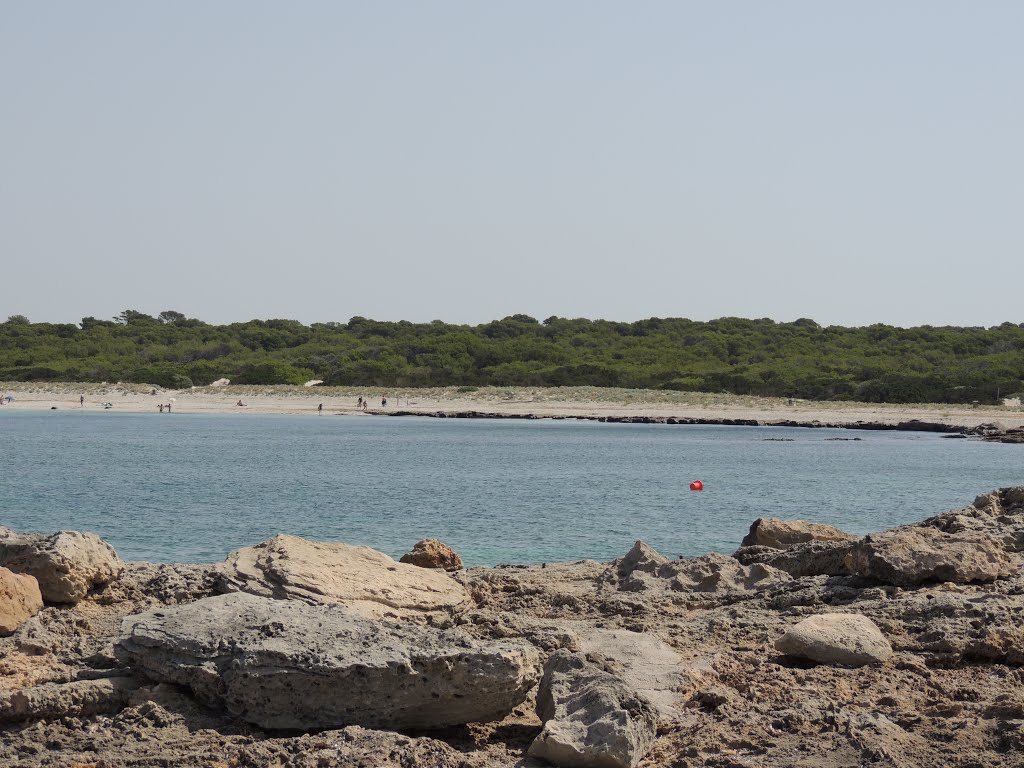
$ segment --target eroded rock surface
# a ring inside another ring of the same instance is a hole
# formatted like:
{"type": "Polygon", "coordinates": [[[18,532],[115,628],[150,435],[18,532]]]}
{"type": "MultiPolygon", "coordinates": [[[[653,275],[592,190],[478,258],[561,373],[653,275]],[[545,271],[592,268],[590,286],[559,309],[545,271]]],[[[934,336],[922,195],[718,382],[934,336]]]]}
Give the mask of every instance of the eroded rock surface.
{"type": "Polygon", "coordinates": [[[0,567],[0,634],[8,634],[13,632],[26,621],[43,608],[43,602],[37,581],[32,576],[14,573],[6,568],[0,567]]]}
{"type": "Polygon", "coordinates": [[[153,679],[187,686],[201,699],[264,728],[310,730],[356,724],[371,727],[428,729],[469,722],[500,719],[524,699],[539,675],[538,653],[522,640],[482,644],[461,633],[366,619],[337,604],[316,606],[238,593],[208,598],[183,606],[156,609],[125,619],[116,648],[117,658],[153,679]]]}
{"type": "Polygon", "coordinates": [[[909,586],[928,581],[939,581],[959,583],[985,582],[1012,575],[1019,569],[1019,563],[1009,556],[1000,542],[983,533],[966,532],[950,534],[934,527],[907,527],[876,535],[867,536],[852,547],[846,557],[846,565],[851,573],[897,586],[909,586]]]}
{"type": "Polygon", "coordinates": [[[0,527],[0,565],[15,572],[33,576],[37,581],[44,601],[54,603],[75,603],[82,599],[91,589],[108,584],[120,574],[123,564],[112,547],[94,534],[71,531],[62,531],[49,535],[28,533],[21,534],[0,527]]]}
{"type": "Polygon", "coordinates": [[[468,604],[468,595],[462,586],[444,573],[397,562],[381,552],[362,546],[312,541],[289,535],[280,535],[256,546],[241,549],[231,554],[219,570],[219,587],[225,591],[238,591],[285,600],[300,600],[313,604],[344,603],[367,615],[402,614],[456,609],[468,604]]]}
{"type": "Polygon", "coordinates": [[[537,696],[537,714],[545,726],[529,748],[530,756],[541,758],[557,766],[589,766],[613,768],[632,768],[650,751],[655,742],[658,717],[654,705],[620,680],[588,662],[584,656],[562,650],[555,653],[547,662],[537,696]]]}
{"type": "Polygon", "coordinates": [[[773,582],[789,580],[789,575],[773,567],[758,563],[748,566],[731,557],[713,553],[694,558],[673,561],[662,555],[645,543],[638,541],[626,556],[615,562],[607,575],[609,580],[617,581],[619,589],[630,592],[642,592],[648,590],[670,590],[678,592],[712,593],[753,590],[773,582]]]}
{"type": "Polygon", "coordinates": [[[59,684],[51,683],[0,694],[0,723],[42,718],[55,719],[72,716],[78,716],[117,711],[127,702],[131,693],[138,689],[140,683],[129,677],[113,677],[59,684]]]}
{"type": "Polygon", "coordinates": [[[792,545],[784,549],[762,546],[748,546],[739,548],[732,556],[745,565],[762,564],[781,570],[797,578],[813,576],[839,576],[851,574],[846,558],[854,545],[854,541],[833,542],[829,541],[814,541],[792,545]]]}

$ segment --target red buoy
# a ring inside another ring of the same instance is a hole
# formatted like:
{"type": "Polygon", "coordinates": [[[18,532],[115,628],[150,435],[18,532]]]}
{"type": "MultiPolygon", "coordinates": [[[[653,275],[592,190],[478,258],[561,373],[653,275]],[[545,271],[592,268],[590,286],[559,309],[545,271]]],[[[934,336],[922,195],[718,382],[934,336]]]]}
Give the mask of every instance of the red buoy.
{"type": "Polygon", "coordinates": [[[692,491],[702,491],[704,488],[704,483],[700,480],[696,480],[690,483],[689,488],[692,491]]]}

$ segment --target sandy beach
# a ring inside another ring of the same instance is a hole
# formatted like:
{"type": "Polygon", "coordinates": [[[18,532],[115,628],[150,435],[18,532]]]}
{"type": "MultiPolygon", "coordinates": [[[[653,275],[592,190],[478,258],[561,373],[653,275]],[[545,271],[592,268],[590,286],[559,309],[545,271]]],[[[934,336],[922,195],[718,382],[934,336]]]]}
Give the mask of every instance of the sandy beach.
{"type": "Polygon", "coordinates": [[[482,413],[514,417],[609,419],[636,418],[692,420],[719,419],[750,420],[765,424],[788,422],[842,425],[863,422],[895,425],[912,419],[966,428],[993,423],[1004,429],[1024,428],[1024,407],[976,406],[941,404],[872,404],[849,402],[821,402],[702,393],[574,387],[554,388],[508,388],[482,387],[469,392],[466,388],[397,389],[283,386],[228,386],[170,390],[131,384],[43,384],[9,383],[0,385],[0,392],[13,398],[1,411],[68,409],[159,413],[159,406],[171,403],[171,413],[270,414],[341,416],[402,413],[431,415],[440,411],[450,415],[482,413]],[[357,407],[359,397],[368,398],[370,405],[365,411],[357,407]],[[387,406],[381,406],[381,397],[387,397],[387,406]]]}

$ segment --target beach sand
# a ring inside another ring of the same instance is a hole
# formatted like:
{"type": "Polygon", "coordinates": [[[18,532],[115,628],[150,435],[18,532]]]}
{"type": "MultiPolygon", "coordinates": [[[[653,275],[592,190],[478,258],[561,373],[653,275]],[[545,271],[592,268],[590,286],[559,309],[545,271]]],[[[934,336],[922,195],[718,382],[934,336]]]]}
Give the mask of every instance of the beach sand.
{"type": "Polygon", "coordinates": [[[872,404],[848,402],[823,402],[701,393],[574,387],[550,388],[510,388],[482,387],[473,391],[461,391],[457,388],[397,389],[338,387],[267,386],[231,386],[168,390],[138,385],[8,383],[0,385],[0,392],[14,398],[0,413],[29,410],[104,410],[104,404],[111,403],[109,411],[159,414],[159,404],[172,403],[171,413],[250,414],[281,414],[318,416],[318,404],[323,404],[322,416],[352,416],[404,412],[430,414],[442,411],[450,415],[472,412],[511,416],[578,418],[650,418],[755,420],[762,423],[789,421],[804,423],[851,424],[859,421],[893,425],[913,419],[967,428],[994,422],[1003,429],[1024,428],[1024,408],[936,404],[872,404]],[[366,396],[371,404],[365,413],[356,407],[359,396],[366,396]],[[387,407],[381,407],[381,397],[387,395],[387,407]]]}

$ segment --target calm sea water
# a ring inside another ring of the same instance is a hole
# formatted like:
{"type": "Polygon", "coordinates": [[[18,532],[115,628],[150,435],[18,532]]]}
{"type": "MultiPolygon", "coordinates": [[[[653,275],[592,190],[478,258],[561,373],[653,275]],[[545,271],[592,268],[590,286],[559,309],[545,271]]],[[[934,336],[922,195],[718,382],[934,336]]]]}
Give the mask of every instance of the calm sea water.
{"type": "Polygon", "coordinates": [[[469,565],[615,558],[641,538],[670,556],[734,551],[752,521],[760,516],[799,518],[833,524],[857,534],[880,530],[970,503],[978,493],[1002,486],[1024,484],[1024,447],[945,439],[927,434],[772,428],[606,424],[566,421],[447,420],[382,417],[144,414],[57,411],[32,413],[0,412],[3,464],[0,476],[0,524],[17,530],[91,529],[105,538],[127,559],[192,562],[222,560],[232,548],[253,544],[280,532],[371,546],[398,557],[420,538],[437,537],[451,544],[469,565]],[[703,492],[688,491],[689,482],[699,478],[706,484],[703,492]],[[859,442],[830,442],[826,438],[860,436],[859,442]]]}

